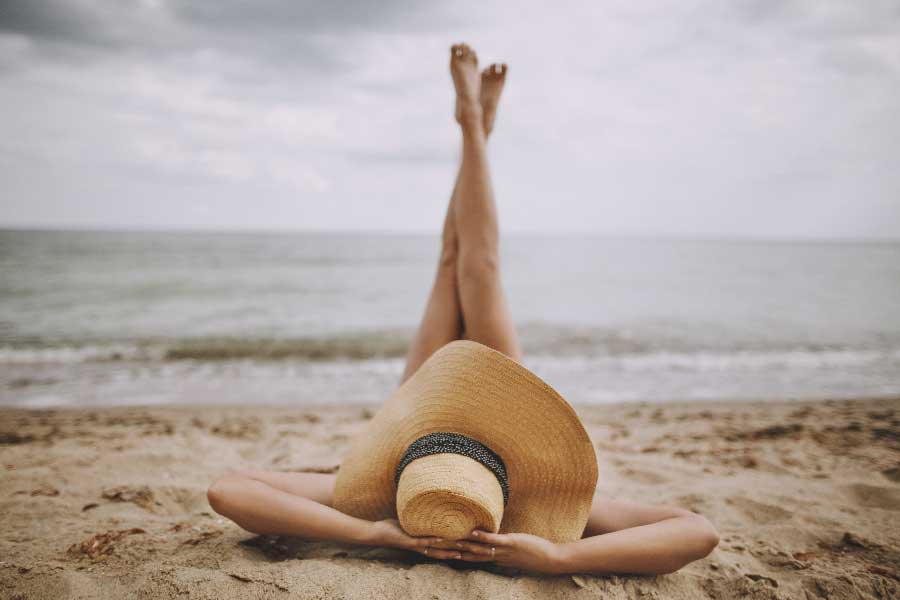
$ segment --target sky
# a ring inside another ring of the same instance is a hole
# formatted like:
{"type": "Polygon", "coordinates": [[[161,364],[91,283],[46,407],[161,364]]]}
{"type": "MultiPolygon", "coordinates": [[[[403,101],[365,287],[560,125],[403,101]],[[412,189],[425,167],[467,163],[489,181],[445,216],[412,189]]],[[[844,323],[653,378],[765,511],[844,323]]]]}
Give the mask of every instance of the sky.
{"type": "Polygon", "coordinates": [[[490,148],[492,174],[503,232],[589,232],[601,235],[803,239],[900,239],[900,2],[812,0],[509,2],[306,1],[302,0],[0,0],[0,227],[438,231],[455,176],[460,142],[448,65],[450,44],[465,40],[476,49],[481,63],[505,61],[510,70],[490,148]]]}

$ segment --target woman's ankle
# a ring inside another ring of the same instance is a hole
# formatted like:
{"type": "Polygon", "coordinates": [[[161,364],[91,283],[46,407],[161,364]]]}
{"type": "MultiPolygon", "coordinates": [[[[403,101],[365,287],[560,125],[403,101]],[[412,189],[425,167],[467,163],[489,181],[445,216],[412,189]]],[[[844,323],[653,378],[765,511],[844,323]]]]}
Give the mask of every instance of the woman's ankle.
{"type": "Polygon", "coordinates": [[[486,136],[484,126],[483,110],[479,103],[467,103],[467,105],[459,108],[457,114],[457,119],[464,136],[468,135],[472,135],[484,138],[486,136]]]}

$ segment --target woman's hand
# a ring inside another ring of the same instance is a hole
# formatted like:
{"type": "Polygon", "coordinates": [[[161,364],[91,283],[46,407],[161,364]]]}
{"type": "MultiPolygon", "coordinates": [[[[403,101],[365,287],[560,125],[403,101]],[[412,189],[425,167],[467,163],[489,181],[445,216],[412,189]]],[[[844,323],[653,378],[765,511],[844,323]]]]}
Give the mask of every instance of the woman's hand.
{"type": "Polygon", "coordinates": [[[467,540],[461,540],[455,543],[462,551],[461,560],[473,562],[495,562],[500,565],[536,572],[554,574],[563,572],[560,549],[557,544],[538,536],[522,533],[497,534],[474,529],[467,540]]]}
{"type": "Polygon", "coordinates": [[[409,535],[401,528],[397,519],[388,519],[372,523],[369,541],[370,545],[397,548],[411,550],[436,559],[460,559],[462,552],[457,549],[450,549],[435,547],[443,542],[442,538],[436,537],[414,537],[409,535]]]}

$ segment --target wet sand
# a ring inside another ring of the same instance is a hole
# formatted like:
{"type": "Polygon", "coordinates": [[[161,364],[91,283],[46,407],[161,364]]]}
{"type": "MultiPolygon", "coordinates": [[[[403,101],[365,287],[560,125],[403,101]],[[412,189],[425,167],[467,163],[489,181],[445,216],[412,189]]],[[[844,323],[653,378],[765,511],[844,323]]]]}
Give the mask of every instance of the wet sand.
{"type": "Polygon", "coordinates": [[[0,530],[0,598],[283,598],[844,598],[897,598],[900,588],[900,400],[647,404],[577,407],[596,446],[600,468],[599,495],[682,506],[706,515],[719,529],[723,541],[710,556],[674,574],[656,577],[611,576],[547,577],[442,562],[400,551],[251,535],[216,516],[206,502],[205,489],[213,478],[232,468],[333,472],[350,439],[371,416],[374,406],[310,408],[136,408],[34,411],[0,409],[0,530]]]}

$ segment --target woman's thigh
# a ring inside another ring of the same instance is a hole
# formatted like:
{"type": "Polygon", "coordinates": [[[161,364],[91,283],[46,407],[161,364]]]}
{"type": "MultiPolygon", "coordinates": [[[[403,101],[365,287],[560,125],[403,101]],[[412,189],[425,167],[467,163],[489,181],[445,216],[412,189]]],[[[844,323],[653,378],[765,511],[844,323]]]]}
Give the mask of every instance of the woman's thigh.
{"type": "Polygon", "coordinates": [[[305,497],[326,505],[331,506],[336,475],[319,473],[302,473],[267,471],[241,471],[239,475],[262,482],[274,488],[299,496],[305,497]]]}

